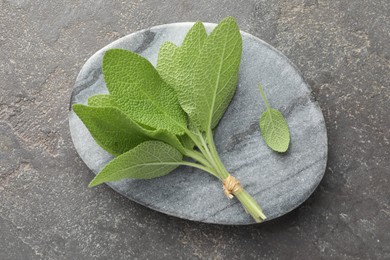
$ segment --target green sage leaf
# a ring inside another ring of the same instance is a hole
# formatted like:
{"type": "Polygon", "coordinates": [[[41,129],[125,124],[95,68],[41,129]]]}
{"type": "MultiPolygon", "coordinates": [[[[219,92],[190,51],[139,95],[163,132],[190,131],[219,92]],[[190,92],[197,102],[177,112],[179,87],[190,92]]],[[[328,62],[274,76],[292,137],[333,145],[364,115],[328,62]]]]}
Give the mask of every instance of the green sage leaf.
{"type": "Polygon", "coordinates": [[[104,169],[93,179],[89,185],[91,187],[98,185],[102,183],[116,181],[127,178],[138,179],[149,179],[164,176],[180,165],[182,158],[182,154],[170,145],[157,141],[148,141],[141,144],[129,151],[119,156],[106,165],[104,169]]]}
{"type": "Polygon", "coordinates": [[[145,129],[129,118],[122,112],[116,108],[112,107],[92,107],[79,104],[75,104],[73,107],[74,112],[78,115],[88,129],[95,140],[103,149],[116,156],[128,151],[143,142],[151,140],[159,140],[169,144],[180,151],[183,151],[183,146],[176,136],[164,130],[149,130],[145,129]]]}
{"type": "Polygon", "coordinates": [[[157,70],[163,79],[171,86],[175,89],[179,97],[179,101],[185,101],[188,93],[187,89],[190,84],[189,80],[191,80],[191,73],[196,60],[197,59],[207,37],[206,31],[202,23],[198,21],[193,26],[186,35],[186,36],[181,46],[179,47],[170,42],[166,42],[161,46],[158,57],[157,70]]]}
{"type": "Polygon", "coordinates": [[[260,84],[259,83],[259,88],[263,99],[266,105],[267,110],[262,113],[259,124],[260,126],[261,133],[267,145],[273,150],[279,152],[286,152],[289,146],[290,140],[290,135],[288,125],[280,111],[271,108],[260,84]]]}
{"type": "MultiPolygon", "coordinates": [[[[120,106],[116,103],[112,97],[112,95],[106,94],[98,94],[88,98],[88,104],[89,106],[104,107],[114,107],[122,111],[123,112],[120,106]]],[[[143,128],[147,130],[157,130],[154,128],[149,126],[138,122],[139,123],[135,123],[134,121],[134,123],[139,125],[143,128]]]]}
{"type": "Polygon", "coordinates": [[[289,146],[290,138],[288,126],[281,112],[275,109],[267,109],[267,111],[263,112],[260,121],[260,127],[262,135],[265,141],[269,147],[275,151],[280,152],[286,152],[289,146]]]}
{"type": "Polygon", "coordinates": [[[187,118],[185,113],[180,106],[175,91],[166,83],[161,78],[151,63],[146,59],[137,54],[130,51],[118,49],[113,49],[106,51],[103,60],[103,75],[108,89],[113,99],[118,105],[130,118],[142,124],[158,129],[163,129],[177,135],[182,135],[187,127],[187,118]]]}
{"type": "Polygon", "coordinates": [[[200,129],[207,132],[215,127],[223,115],[231,100],[235,92],[238,79],[238,73],[242,50],[242,38],[238,27],[234,18],[228,17],[223,20],[212,32],[206,40],[194,68],[192,94],[191,98],[193,106],[191,110],[187,112],[200,129]]]}

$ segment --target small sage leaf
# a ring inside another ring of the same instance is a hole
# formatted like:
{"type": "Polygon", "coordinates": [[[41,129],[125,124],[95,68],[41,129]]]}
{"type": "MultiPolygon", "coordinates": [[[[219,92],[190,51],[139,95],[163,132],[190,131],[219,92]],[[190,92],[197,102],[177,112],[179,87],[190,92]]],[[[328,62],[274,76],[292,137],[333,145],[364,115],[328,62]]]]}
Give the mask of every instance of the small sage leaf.
{"type": "Polygon", "coordinates": [[[267,106],[267,110],[262,113],[260,120],[260,127],[261,133],[267,145],[273,150],[279,152],[286,152],[289,146],[290,140],[290,135],[288,126],[281,112],[275,109],[270,108],[268,101],[264,93],[260,84],[259,83],[259,88],[263,99],[267,106]]]}

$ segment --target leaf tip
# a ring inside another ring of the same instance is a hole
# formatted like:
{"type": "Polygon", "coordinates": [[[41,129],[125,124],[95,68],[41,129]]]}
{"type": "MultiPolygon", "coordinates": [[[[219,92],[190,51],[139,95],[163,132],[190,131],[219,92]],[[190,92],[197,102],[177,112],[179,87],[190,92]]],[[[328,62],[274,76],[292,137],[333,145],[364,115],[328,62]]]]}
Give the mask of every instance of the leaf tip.
{"type": "Polygon", "coordinates": [[[232,21],[236,22],[236,19],[232,16],[228,16],[226,17],[221,21],[232,21]]]}
{"type": "Polygon", "coordinates": [[[273,150],[279,153],[284,153],[288,150],[289,146],[289,144],[286,145],[286,146],[279,148],[281,149],[277,148],[279,149],[275,149],[273,150]]]}
{"type": "Polygon", "coordinates": [[[197,20],[194,24],[195,27],[196,25],[199,26],[200,24],[204,24],[199,20],[197,20]]]}
{"type": "Polygon", "coordinates": [[[203,30],[205,31],[205,28],[203,22],[202,22],[199,20],[198,20],[194,23],[193,28],[194,28],[198,27],[203,30]]]}
{"type": "Polygon", "coordinates": [[[229,24],[233,24],[237,26],[238,27],[236,19],[232,16],[229,16],[225,18],[220,22],[220,24],[224,23],[222,24],[226,23],[229,24]]]}
{"type": "Polygon", "coordinates": [[[78,116],[79,114],[85,105],[81,104],[73,104],[72,107],[72,109],[78,116]]]}
{"type": "Polygon", "coordinates": [[[167,49],[169,50],[178,48],[178,46],[172,42],[168,41],[165,42],[161,45],[160,50],[163,49],[167,49]]]}
{"type": "Polygon", "coordinates": [[[92,188],[98,185],[102,184],[102,182],[96,179],[96,177],[88,184],[88,188],[92,188]]]}

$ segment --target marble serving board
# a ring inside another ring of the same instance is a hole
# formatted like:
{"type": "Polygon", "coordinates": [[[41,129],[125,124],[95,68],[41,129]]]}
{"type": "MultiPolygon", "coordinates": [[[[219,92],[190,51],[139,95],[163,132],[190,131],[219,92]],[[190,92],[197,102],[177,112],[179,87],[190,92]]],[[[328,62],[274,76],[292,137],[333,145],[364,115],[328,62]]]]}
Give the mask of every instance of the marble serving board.
{"type": "MultiPolygon", "coordinates": [[[[327,160],[327,139],[325,123],[321,110],[309,87],[296,67],[281,53],[265,42],[243,31],[243,52],[239,75],[239,81],[236,93],[224,116],[215,131],[215,141],[222,160],[231,174],[235,176],[262,207],[269,220],[284,215],[304,202],[313,192],[323,177],[327,160]],[[287,153],[281,154],[271,151],[264,142],[259,131],[259,117],[266,108],[256,85],[261,83],[272,107],[280,110],[286,119],[291,133],[291,143],[287,153]]],[[[253,224],[254,222],[236,199],[230,200],[224,195],[222,185],[217,179],[199,170],[182,166],[166,176],[150,180],[125,180],[107,184],[115,190],[130,199],[157,211],[177,217],[201,222],[232,225],[253,224]]],[[[77,78],[71,98],[71,105],[78,103],[86,104],[89,96],[101,93],[108,93],[103,78],[101,65],[104,52],[111,48],[120,48],[130,50],[140,54],[156,65],[159,47],[168,40],[179,46],[193,23],[176,23],[158,26],[131,34],[112,43],[95,53],[83,66],[77,78]]],[[[98,146],[81,121],[72,110],[70,105],[69,120],[71,134],[74,145],[81,158],[95,175],[114,157],[98,146]]],[[[206,29],[210,32],[216,25],[205,23],[206,29]]]]}

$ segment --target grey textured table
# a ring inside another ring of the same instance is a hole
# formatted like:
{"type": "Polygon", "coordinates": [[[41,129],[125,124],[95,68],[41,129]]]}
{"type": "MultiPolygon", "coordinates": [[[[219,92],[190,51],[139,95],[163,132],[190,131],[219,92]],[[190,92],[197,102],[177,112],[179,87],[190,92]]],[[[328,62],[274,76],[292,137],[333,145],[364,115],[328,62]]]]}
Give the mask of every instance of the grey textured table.
{"type": "Polygon", "coordinates": [[[389,83],[390,4],[387,0],[369,1],[322,1],[318,0],[280,1],[176,1],[134,1],[127,3],[104,1],[0,1],[0,259],[155,259],[388,259],[390,255],[390,201],[389,186],[390,158],[389,83]],[[90,55],[114,40],[129,33],[158,24],[198,20],[216,22],[228,15],[236,16],[240,28],[268,42],[286,54],[300,69],[311,86],[323,111],[328,128],[329,152],[327,171],[318,189],[303,205],[286,216],[261,225],[244,227],[230,227],[202,224],[166,216],[129,201],[105,186],[94,189],[85,189],[92,176],[76,153],[70,138],[67,118],[69,98],[77,73],[90,55]]]}

